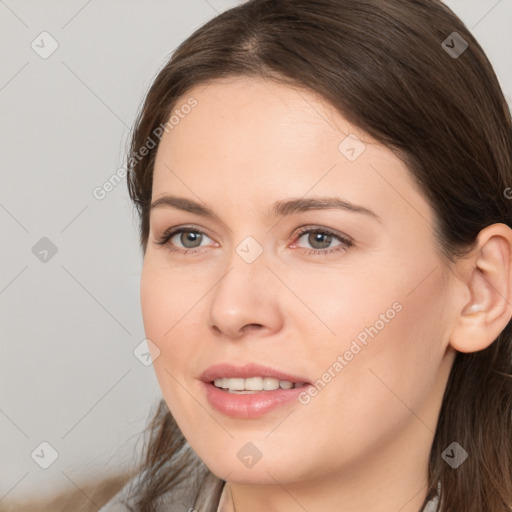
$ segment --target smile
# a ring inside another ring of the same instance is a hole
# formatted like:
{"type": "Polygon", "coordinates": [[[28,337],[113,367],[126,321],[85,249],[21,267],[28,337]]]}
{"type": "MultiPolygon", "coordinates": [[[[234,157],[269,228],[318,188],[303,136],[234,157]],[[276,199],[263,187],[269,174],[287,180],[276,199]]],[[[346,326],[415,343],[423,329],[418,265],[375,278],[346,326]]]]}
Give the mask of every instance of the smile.
{"type": "Polygon", "coordinates": [[[205,370],[199,378],[203,387],[206,399],[215,410],[233,418],[248,419],[256,418],[293,401],[298,401],[299,395],[311,385],[304,376],[294,375],[273,367],[252,363],[247,363],[241,366],[231,364],[226,362],[214,365],[205,370]]]}
{"type": "Polygon", "coordinates": [[[281,380],[271,377],[255,376],[257,377],[243,378],[216,378],[212,383],[218,388],[223,389],[231,393],[246,394],[252,394],[263,391],[271,391],[279,389],[289,389],[302,387],[306,384],[303,382],[293,382],[285,380],[281,380]]]}

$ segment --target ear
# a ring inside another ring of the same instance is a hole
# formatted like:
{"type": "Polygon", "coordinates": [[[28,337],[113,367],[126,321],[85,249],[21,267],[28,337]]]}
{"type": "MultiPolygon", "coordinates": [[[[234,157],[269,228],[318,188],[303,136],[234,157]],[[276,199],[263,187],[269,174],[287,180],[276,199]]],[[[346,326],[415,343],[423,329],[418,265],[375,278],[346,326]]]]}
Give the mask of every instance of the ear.
{"type": "Polygon", "coordinates": [[[511,319],[512,313],[512,229],[504,224],[499,223],[488,226],[479,233],[476,245],[470,257],[464,261],[463,284],[464,300],[450,337],[450,344],[455,350],[466,353],[479,351],[488,347],[499,335],[511,319]]]}

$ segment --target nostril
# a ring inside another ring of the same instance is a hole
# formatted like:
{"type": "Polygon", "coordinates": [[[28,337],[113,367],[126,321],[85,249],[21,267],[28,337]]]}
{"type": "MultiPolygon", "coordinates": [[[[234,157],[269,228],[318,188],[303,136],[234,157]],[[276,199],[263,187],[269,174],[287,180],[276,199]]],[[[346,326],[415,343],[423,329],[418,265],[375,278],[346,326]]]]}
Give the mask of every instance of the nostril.
{"type": "Polygon", "coordinates": [[[244,327],[244,330],[251,330],[258,329],[262,327],[264,327],[260,324],[249,324],[244,327]]]}

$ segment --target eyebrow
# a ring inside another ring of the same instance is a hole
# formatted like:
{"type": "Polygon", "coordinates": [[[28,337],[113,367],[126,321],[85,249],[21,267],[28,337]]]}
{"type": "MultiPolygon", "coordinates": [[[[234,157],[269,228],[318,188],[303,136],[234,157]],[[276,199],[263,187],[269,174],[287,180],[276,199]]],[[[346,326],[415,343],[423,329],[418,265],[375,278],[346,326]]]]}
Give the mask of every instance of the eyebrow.
{"type": "MultiPolygon", "coordinates": [[[[294,198],[275,202],[271,206],[271,213],[275,216],[284,216],[311,210],[339,209],[354,213],[362,214],[373,217],[377,220],[382,221],[382,219],[373,211],[365,207],[351,203],[338,197],[322,197],[320,198],[294,198]]],[[[165,195],[154,201],[151,205],[152,210],[157,208],[168,207],[184,211],[205,217],[219,219],[219,217],[210,209],[201,204],[186,198],[169,195],[165,195]]]]}

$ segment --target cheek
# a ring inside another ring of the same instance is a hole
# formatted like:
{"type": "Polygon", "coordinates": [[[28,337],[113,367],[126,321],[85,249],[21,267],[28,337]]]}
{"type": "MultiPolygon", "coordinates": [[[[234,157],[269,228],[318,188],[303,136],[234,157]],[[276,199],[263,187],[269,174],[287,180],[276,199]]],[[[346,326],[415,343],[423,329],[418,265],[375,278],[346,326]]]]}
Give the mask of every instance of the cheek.
{"type": "MultiPolygon", "coordinates": [[[[391,379],[398,384],[415,372],[423,373],[423,369],[438,365],[443,355],[443,340],[446,336],[447,319],[445,306],[449,300],[446,277],[440,264],[428,248],[422,253],[419,249],[397,243],[373,260],[356,262],[355,269],[344,271],[334,280],[329,283],[325,282],[321,292],[311,286],[308,298],[308,302],[335,334],[326,334],[315,348],[332,359],[334,346],[335,356],[346,354],[350,360],[347,368],[361,365],[367,368],[376,365],[383,370],[388,367],[393,369],[391,379]],[[395,247],[401,247],[398,253],[393,252],[395,247]],[[311,290],[317,290],[315,294],[311,295],[311,290]],[[398,375],[397,368],[403,371],[398,375]]],[[[324,365],[330,361],[321,358],[324,365]]]]}
{"type": "Polygon", "coordinates": [[[140,288],[140,300],[143,319],[146,336],[158,345],[163,352],[175,333],[180,329],[182,319],[186,321],[191,319],[186,318],[201,299],[201,287],[189,276],[178,275],[164,263],[161,262],[159,257],[148,253],[145,258],[142,269],[140,288]]]}
{"type": "Polygon", "coordinates": [[[430,395],[435,387],[446,344],[446,320],[443,316],[443,306],[446,300],[442,278],[439,272],[435,272],[415,288],[418,280],[413,273],[400,279],[389,278],[388,286],[373,288],[373,294],[359,282],[359,291],[354,287],[349,301],[345,295],[337,304],[342,307],[336,324],[334,313],[329,319],[338,334],[331,343],[323,343],[320,350],[308,354],[312,361],[316,359],[317,376],[321,381],[320,385],[330,379],[316,399],[319,409],[327,407],[333,412],[331,428],[344,424],[343,429],[355,440],[367,434],[367,441],[371,442],[371,428],[375,427],[376,421],[381,423],[382,431],[392,432],[397,426],[411,419],[412,411],[425,416],[425,422],[430,423],[431,414],[430,395]],[[329,371],[336,376],[330,378],[329,371]]]}
{"type": "Polygon", "coordinates": [[[174,368],[179,367],[180,361],[185,356],[184,351],[188,344],[172,342],[177,339],[180,326],[180,320],[186,313],[188,300],[183,297],[187,288],[181,286],[169,277],[172,273],[159,268],[158,263],[154,261],[150,254],[146,254],[142,269],[140,288],[140,299],[145,335],[156,346],[154,350],[158,355],[153,361],[153,366],[163,391],[174,383],[171,375],[175,374],[174,368]]]}
{"type": "Polygon", "coordinates": [[[140,287],[140,299],[145,335],[156,346],[155,351],[159,354],[153,361],[153,367],[164,397],[169,407],[177,417],[181,417],[181,409],[191,403],[189,395],[183,389],[189,389],[191,364],[200,352],[198,346],[199,340],[190,334],[199,328],[199,321],[194,320],[194,315],[199,315],[202,306],[201,301],[208,288],[186,273],[173,271],[166,262],[162,262],[161,258],[148,250],[143,263],[140,287]]]}
{"type": "Polygon", "coordinates": [[[336,456],[336,464],[349,466],[353,462],[366,456],[370,459],[376,452],[387,452],[387,445],[402,450],[408,445],[412,458],[430,439],[431,433],[435,430],[437,397],[435,393],[438,371],[443,352],[439,284],[434,280],[408,295],[411,288],[404,285],[402,290],[382,288],[367,300],[358,300],[365,294],[360,280],[359,295],[352,295],[350,300],[341,297],[336,304],[343,306],[341,314],[324,317],[337,331],[336,337],[328,336],[321,337],[309,346],[303,357],[307,360],[312,372],[321,382],[314,381],[320,390],[316,396],[302,402],[294,415],[294,424],[284,423],[274,432],[277,453],[281,442],[288,445],[306,438],[313,441],[315,459],[330,464],[336,456]],[[344,363],[340,363],[337,356],[342,356],[344,363]]]}
{"type": "Polygon", "coordinates": [[[144,326],[146,337],[152,340],[158,347],[161,351],[163,349],[162,338],[162,334],[171,327],[170,321],[173,319],[167,318],[166,311],[172,311],[171,304],[164,279],[159,278],[159,274],[155,270],[148,255],[146,255],[142,269],[140,288],[140,300],[144,326]]]}

